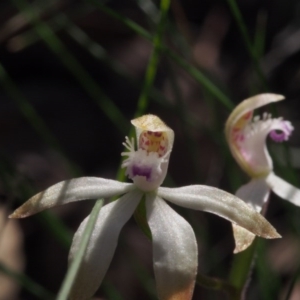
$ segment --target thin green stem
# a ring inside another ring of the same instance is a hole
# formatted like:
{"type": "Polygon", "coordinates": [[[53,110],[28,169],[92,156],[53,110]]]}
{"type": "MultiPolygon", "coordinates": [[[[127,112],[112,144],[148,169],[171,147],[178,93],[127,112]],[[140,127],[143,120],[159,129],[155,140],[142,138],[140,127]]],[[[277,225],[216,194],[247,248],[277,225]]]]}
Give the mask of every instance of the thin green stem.
{"type": "Polygon", "coordinates": [[[58,294],[56,300],[68,300],[70,293],[78,272],[86,250],[92,233],[96,223],[98,216],[103,204],[103,200],[98,200],[94,206],[87,223],[83,233],[80,245],[72,262],[69,268],[58,294]]]}
{"type": "MultiPolygon", "coordinates": [[[[226,107],[230,110],[235,106],[230,99],[206,76],[199,70],[193,66],[179,55],[174,52],[173,50],[169,49],[166,45],[162,44],[160,50],[168,56],[179,65],[188,73],[199,83],[212,95],[218,100],[226,107]]],[[[126,26],[142,37],[153,43],[153,38],[151,34],[139,25],[131,20],[118,13],[95,0],[88,0],[91,2],[99,9],[115,19],[118,20],[126,26]]]]}
{"type": "Polygon", "coordinates": [[[223,279],[209,277],[198,273],[196,279],[197,284],[205,288],[212,290],[221,291],[228,295],[232,300],[238,300],[238,290],[231,284],[227,281],[221,280],[223,279]]]}
{"type": "Polygon", "coordinates": [[[32,24],[37,32],[47,45],[61,60],[61,61],[86,91],[87,93],[95,102],[111,121],[122,133],[127,132],[128,124],[127,120],[119,109],[107,95],[102,90],[99,86],[86,70],[82,66],[76,58],[69,52],[65,46],[57,37],[51,28],[46,23],[41,21],[39,17],[28,3],[24,0],[12,0],[13,2],[19,10],[24,12],[25,15],[32,24]]]}
{"type": "MultiPolygon", "coordinates": [[[[80,45],[90,53],[95,59],[99,60],[106,65],[116,74],[122,77],[135,87],[140,89],[141,85],[141,81],[128,72],[125,67],[112,58],[108,53],[104,47],[90,38],[82,29],[72,22],[68,15],[61,13],[57,13],[53,18],[48,21],[48,24],[55,33],[60,29],[64,29],[74,41],[80,45]]],[[[34,29],[29,29],[25,32],[23,32],[8,41],[9,48],[13,51],[19,51],[29,46],[34,44],[40,40],[40,37],[34,29]]],[[[149,98],[150,98],[166,108],[174,110],[174,106],[166,100],[166,97],[158,90],[154,87],[152,87],[149,92],[149,98]]]]}
{"type": "Polygon", "coordinates": [[[0,272],[5,275],[8,276],[17,282],[22,286],[28,291],[39,299],[47,300],[51,300],[54,299],[54,295],[52,294],[43,287],[35,282],[27,276],[14,271],[1,262],[0,263],[0,272]]]}
{"type": "Polygon", "coordinates": [[[239,300],[243,292],[250,275],[251,275],[253,265],[254,261],[254,256],[256,251],[257,243],[257,237],[249,248],[235,255],[229,276],[229,282],[237,289],[238,293],[237,292],[238,297],[235,299],[239,300]]]}
{"type": "Polygon", "coordinates": [[[254,39],[253,48],[255,52],[255,54],[257,58],[261,58],[263,55],[265,51],[266,31],[267,19],[267,15],[265,11],[260,11],[258,14],[257,18],[257,22],[255,35],[254,39]]]}
{"type": "Polygon", "coordinates": [[[170,0],[161,0],[160,9],[160,16],[156,31],[153,38],[153,48],[151,56],[149,60],[147,68],[144,82],[142,90],[140,96],[138,100],[135,116],[139,116],[145,112],[148,106],[148,100],[149,94],[153,84],[157,71],[160,55],[162,47],[162,42],[163,34],[170,5],[170,0]]]}
{"type": "Polygon", "coordinates": [[[241,13],[237,5],[235,0],[227,0],[230,9],[239,29],[246,48],[253,62],[254,68],[265,90],[268,90],[268,86],[266,78],[262,71],[261,67],[260,66],[259,59],[255,51],[248,33],[248,31],[244,21],[241,13]]]}
{"type": "Polygon", "coordinates": [[[173,94],[176,104],[176,108],[177,106],[176,112],[180,118],[182,128],[188,149],[192,161],[193,167],[193,172],[197,181],[199,181],[201,177],[199,168],[197,168],[197,162],[198,156],[196,144],[191,135],[188,124],[184,121],[190,118],[189,117],[187,111],[186,106],[183,100],[182,92],[179,87],[178,81],[176,77],[176,73],[174,69],[170,63],[167,63],[167,69],[169,78],[171,86],[173,90],[173,94]]]}
{"type": "Polygon", "coordinates": [[[272,269],[267,258],[267,249],[266,244],[267,246],[266,240],[260,239],[258,242],[258,248],[257,246],[258,253],[257,258],[257,262],[255,266],[256,271],[260,288],[260,293],[261,299],[266,300],[271,300],[276,299],[279,293],[279,289],[281,285],[281,281],[277,274],[272,269]]]}
{"type": "MultiPolygon", "coordinates": [[[[153,40],[153,44],[154,46],[147,67],[143,87],[138,100],[135,115],[137,117],[144,114],[148,106],[148,99],[150,91],[152,87],[157,70],[160,54],[162,47],[162,41],[167,15],[170,5],[170,0],[161,0],[160,12],[160,16],[156,31],[153,40]]],[[[118,14],[99,3],[93,0],[91,1],[106,12],[115,17],[119,20],[122,21],[136,31],[141,33],[143,35],[148,34],[141,27],[130,20],[118,14]]],[[[117,174],[117,179],[121,181],[125,181],[125,174],[124,170],[120,167],[117,174]]],[[[128,136],[130,137],[134,135],[134,128],[131,128],[128,136]]],[[[149,38],[152,39],[152,38],[149,34],[149,38]]]]}

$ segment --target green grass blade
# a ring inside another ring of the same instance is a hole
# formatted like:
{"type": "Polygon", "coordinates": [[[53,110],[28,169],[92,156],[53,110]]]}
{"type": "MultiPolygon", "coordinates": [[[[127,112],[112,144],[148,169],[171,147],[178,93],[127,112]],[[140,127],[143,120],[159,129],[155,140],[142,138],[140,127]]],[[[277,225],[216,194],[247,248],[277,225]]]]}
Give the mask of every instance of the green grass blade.
{"type": "Polygon", "coordinates": [[[229,296],[229,299],[233,300],[237,300],[239,299],[237,290],[233,285],[228,282],[218,278],[214,278],[203,275],[199,273],[198,272],[196,279],[196,283],[205,288],[212,290],[221,291],[229,296]]]}
{"type": "MultiPolygon", "coordinates": [[[[49,20],[47,24],[49,25],[54,32],[64,29],[74,41],[87,51],[96,59],[100,61],[110,68],[114,73],[123,78],[136,88],[140,89],[142,84],[140,80],[133,76],[123,65],[119,63],[110,56],[104,47],[90,38],[87,33],[79,27],[65,14],[61,13],[57,13],[54,17],[49,20]]],[[[13,51],[20,51],[40,41],[40,37],[34,29],[29,29],[25,32],[23,32],[8,41],[8,47],[13,51]]],[[[174,107],[159,90],[154,87],[152,87],[149,92],[149,98],[166,108],[174,111],[174,107]]]]}
{"type": "Polygon", "coordinates": [[[239,295],[241,295],[244,287],[249,277],[251,270],[253,266],[254,255],[255,255],[257,244],[257,237],[249,248],[235,255],[229,276],[229,281],[238,291],[239,295]]]}
{"type": "Polygon", "coordinates": [[[234,17],[241,35],[247,51],[249,55],[253,62],[254,68],[262,85],[262,86],[266,91],[268,90],[268,86],[266,78],[262,71],[261,66],[260,68],[259,58],[254,50],[251,40],[249,36],[247,28],[244,21],[241,13],[237,5],[235,0],[227,0],[230,9],[233,16],[234,17]]]}
{"type": "Polygon", "coordinates": [[[258,14],[257,19],[257,23],[255,35],[254,40],[253,48],[255,52],[256,57],[261,58],[263,55],[265,51],[266,34],[267,20],[267,16],[266,12],[262,11],[258,14]]]}
{"type": "Polygon", "coordinates": [[[159,20],[153,40],[153,48],[152,53],[147,66],[145,78],[143,86],[137,105],[135,116],[137,117],[145,113],[148,106],[148,100],[149,94],[153,84],[157,71],[160,55],[162,47],[162,40],[168,13],[170,5],[170,0],[161,0],[160,9],[160,16],[159,20]]]}
{"type": "MultiPolygon", "coordinates": [[[[164,53],[179,65],[199,83],[212,95],[218,100],[226,107],[231,110],[234,106],[232,102],[228,96],[224,93],[206,76],[199,70],[173,51],[163,44],[162,47],[162,52],[164,53]]],[[[119,20],[121,22],[126,26],[142,37],[153,43],[153,36],[147,31],[139,25],[131,20],[118,13],[95,0],[88,0],[92,3],[99,9],[115,19],[119,20]]]]}
{"type": "Polygon", "coordinates": [[[28,3],[26,0],[12,0],[16,7],[21,11],[23,11],[25,15],[32,24],[37,32],[47,45],[61,60],[61,61],[86,91],[91,98],[100,108],[117,128],[123,133],[127,132],[128,124],[127,120],[119,109],[107,95],[102,90],[99,86],[86,70],[81,65],[74,55],[72,55],[61,41],[57,37],[51,28],[46,23],[41,21],[39,17],[28,3]]]}
{"type": "Polygon", "coordinates": [[[95,226],[96,221],[103,204],[103,200],[98,200],[95,205],[91,213],[85,229],[83,233],[82,241],[78,250],[70,266],[57,296],[56,300],[67,300],[69,296],[72,287],[75,279],[79,270],[84,254],[88,245],[89,240],[95,226]]]}
{"type": "Polygon", "coordinates": [[[272,300],[277,298],[278,296],[281,284],[281,281],[276,272],[271,268],[270,263],[267,258],[268,254],[266,244],[267,246],[266,240],[261,239],[258,240],[258,244],[257,251],[258,249],[257,262],[255,267],[258,277],[258,281],[260,288],[260,295],[261,299],[266,300],[272,300]]]}

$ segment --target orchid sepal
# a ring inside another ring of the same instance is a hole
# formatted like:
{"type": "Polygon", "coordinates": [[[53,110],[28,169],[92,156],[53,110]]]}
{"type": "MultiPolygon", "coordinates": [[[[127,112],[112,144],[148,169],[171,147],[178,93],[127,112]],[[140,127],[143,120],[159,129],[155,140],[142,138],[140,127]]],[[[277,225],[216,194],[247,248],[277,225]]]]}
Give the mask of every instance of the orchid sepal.
{"type": "Polygon", "coordinates": [[[60,182],[37,194],[32,197],[10,215],[9,218],[24,218],[49,208],[65,204],[76,201],[93,199],[108,198],[118,195],[124,194],[136,188],[132,184],[124,183],[118,181],[96,177],[81,177],[60,182]]]}
{"type": "Polygon", "coordinates": [[[177,188],[167,188],[161,187],[158,191],[158,196],[175,204],[185,207],[212,213],[222,217],[238,225],[259,236],[270,239],[281,237],[273,226],[261,215],[239,198],[233,195],[219,189],[203,185],[193,185],[177,188]]]}
{"type": "MultiPolygon", "coordinates": [[[[126,194],[117,200],[106,205],[101,209],[97,219],[96,224],[91,235],[85,254],[71,292],[71,300],[79,300],[91,298],[97,290],[101,283],[106,273],[111,261],[116,248],[119,234],[122,228],[132,215],[138,204],[142,196],[142,191],[135,190],[126,194]]],[[[69,255],[69,261],[71,261],[77,252],[81,242],[89,216],[80,225],[74,236],[69,255]]]]}
{"type": "MultiPolygon", "coordinates": [[[[247,205],[255,210],[259,213],[261,213],[263,208],[267,201],[270,193],[270,189],[265,180],[266,179],[252,179],[250,182],[240,187],[236,192],[236,196],[244,200],[247,205]]],[[[245,250],[251,245],[255,237],[253,233],[235,224],[232,224],[235,243],[235,247],[234,252],[235,254],[245,250]]]]}
{"type": "Polygon", "coordinates": [[[164,300],[191,300],[194,288],[198,262],[196,237],[190,225],[179,215],[162,199],[154,194],[146,194],[147,215],[148,223],[152,233],[154,269],[159,299],[164,300]]]}

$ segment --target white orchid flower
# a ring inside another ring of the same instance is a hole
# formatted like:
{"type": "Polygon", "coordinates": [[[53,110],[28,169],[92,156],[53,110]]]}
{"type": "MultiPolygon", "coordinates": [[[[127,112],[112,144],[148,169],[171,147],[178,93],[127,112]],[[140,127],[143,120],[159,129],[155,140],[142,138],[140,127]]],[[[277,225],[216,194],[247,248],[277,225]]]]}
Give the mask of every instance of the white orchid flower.
{"type": "MultiPolygon", "coordinates": [[[[167,204],[165,200],[181,206],[213,213],[241,226],[259,236],[266,238],[276,238],[280,237],[274,228],[261,215],[235,196],[213,187],[194,185],[177,188],[166,188],[160,187],[165,177],[174,140],[173,130],[166,126],[158,117],[151,115],[146,115],[131,121],[136,128],[138,149],[135,150],[134,141],[127,138],[124,144],[128,151],[121,154],[128,157],[123,163],[129,178],[134,182],[130,184],[101,178],[85,177],[73,179],[61,182],[32,197],[12,214],[11,218],[20,218],[28,216],[50,207],[80,200],[106,198],[122,195],[119,199],[104,206],[99,214],[71,294],[71,299],[89,299],[96,291],[100,285],[107,271],[115,251],[120,230],[133,214],[142,198],[145,198],[146,216],[152,235],[154,268],[158,295],[160,300],[188,300],[192,298],[197,270],[197,247],[195,235],[190,225],[167,204]]],[[[83,233],[88,220],[88,216],[81,224],[74,236],[70,252],[70,260],[74,257],[81,242],[83,233]]]]}
{"type": "MultiPolygon", "coordinates": [[[[253,97],[246,99],[237,106],[230,115],[226,123],[226,138],[231,151],[236,160],[242,169],[251,177],[251,181],[237,190],[236,195],[254,208],[256,211],[261,212],[269,197],[270,191],[298,206],[300,205],[300,191],[298,189],[277,176],[273,171],[273,164],[266,145],[266,139],[268,135],[274,142],[282,142],[287,140],[293,131],[293,127],[289,121],[286,121],[281,118],[271,118],[270,114],[264,113],[262,119],[259,116],[253,117],[253,110],[269,103],[283,100],[284,96],[273,94],[260,94],[253,97]]],[[[245,250],[253,242],[255,235],[239,226],[233,224],[234,235],[236,244],[235,253],[245,250]]]]}

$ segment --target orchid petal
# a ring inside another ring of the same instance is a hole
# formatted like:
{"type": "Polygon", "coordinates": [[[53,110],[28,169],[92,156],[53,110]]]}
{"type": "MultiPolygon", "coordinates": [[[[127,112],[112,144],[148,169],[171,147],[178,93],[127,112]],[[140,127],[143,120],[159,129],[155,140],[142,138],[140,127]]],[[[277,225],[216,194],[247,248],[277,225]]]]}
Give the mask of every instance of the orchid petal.
{"type": "Polygon", "coordinates": [[[193,185],[179,188],[164,188],[160,187],[158,191],[158,196],[159,196],[178,205],[189,208],[210,212],[220,216],[246,229],[259,236],[266,238],[279,238],[280,236],[272,225],[261,215],[247,205],[244,201],[233,195],[219,189],[203,185],[193,185]]]}
{"type": "Polygon", "coordinates": [[[270,193],[270,189],[266,182],[267,181],[263,178],[258,178],[260,179],[253,179],[248,183],[240,187],[235,194],[237,197],[243,200],[248,204],[253,207],[256,211],[260,213],[262,210],[262,208],[267,201],[270,193]]]}
{"type": "Polygon", "coordinates": [[[154,269],[159,299],[164,300],[189,300],[192,298],[197,270],[197,247],[195,235],[190,225],[179,215],[162,199],[153,194],[147,194],[146,199],[147,219],[151,230],[153,242],[153,251],[154,269]]]}
{"type": "Polygon", "coordinates": [[[262,121],[257,123],[258,127],[256,131],[253,126],[251,126],[253,110],[269,103],[283,100],[284,96],[273,94],[260,94],[245,100],[236,107],[230,115],[226,123],[225,131],[228,144],[233,155],[243,170],[252,177],[260,177],[269,173],[273,168],[271,159],[267,150],[265,143],[265,139],[268,134],[277,129],[287,131],[289,132],[285,134],[290,134],[291,130],[289,122],[282,121],[279,119],[269,120],[266,122],[262,121]]]}
{"type": "MultiPolygon", "coordinates": [[[[259,179],[254,179],[245,185],[241,186],[236,192],[236,196],[243,200],[250,206],[260,213],[262,210],[263,205],[267,202],[270,193],[270,189],[263,178],[259,179]]],[[[252,243],[255,237],[255,235],[249,231],[237,225],[232,224],[235,242],[236,248],[235,246],[234,253],[237,253],[242,251],[249,247],[252,243]]]]}
{"type": "Polygon", "coordinates": [[[265,179],[272,191],[280,197],[294,204],[295,205],[300,206],[300,190],[276,175],[273,171],[265,179]]]}
{"type": "Polygon", "coordinates": [[[65,204],[71,202],[88,199],[93,199],[106,198],[125,193],[135,188],[132,184],[118,182],[118,181],[94,177],[83,177],[64,181],[58,183],[39,193],[32,197],[15,211],[14,213],[10,215],[10,218],[24,218],[54,206],[65,204]]]}
{"type": "MultiPolygon", "coordinates": [[[[96,224],[91,236],[81,265],[72,289],[71,296],[71,300],[83,300],[91,298],[100,285],[106,273],[111,261],[117,245],[117,242],[120,231],[124,225],[132,215],[138,204],[142,196],[140,191],[135,190],[124,195],[117,200],[108,204],[102,208],[97,218],[96,224]]],[[[69,256],[69,260],[72,260],[76,253],[80,245],[83,233],[89,217],[87,217],[81,224],[74,236],[69,256]]]]}
{"type": "Polygon", "coordinates": [[[266,94],[261,94],[248,98],[244,100],[238,105],[235,108],[232,112],[227,120],[226,125],[226,134],[231,130],[234,125],[246,114],[256,109],[265,105],[273,102],[277,102],[285,99],[286,98],[282,95],[275,94],[269,93],[264,93],[266,94]]]}

